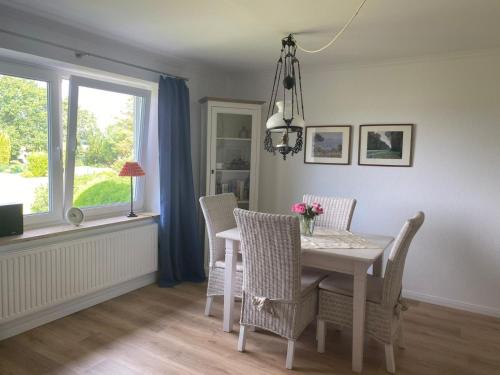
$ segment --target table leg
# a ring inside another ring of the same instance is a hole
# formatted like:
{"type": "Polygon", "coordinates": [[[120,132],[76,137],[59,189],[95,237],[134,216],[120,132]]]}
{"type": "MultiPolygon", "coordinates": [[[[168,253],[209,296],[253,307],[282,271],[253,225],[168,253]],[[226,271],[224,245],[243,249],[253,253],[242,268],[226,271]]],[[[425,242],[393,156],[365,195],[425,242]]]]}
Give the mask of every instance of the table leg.
{"type": "Polygon", "coordinates": [[[382,276],[383,260],[383,254],[376,259],[376,260],[373,265],[372,274],[373,276],[380,277],[382,276]]]}
{"type": "Polygon", "coordinates": [[[224,303],[223,326],[223,330],[226,332],[231,332],[233,328],[234,315],[234,290],[237,255],[237,247],[234,240],[226,239],[225,244],[225,267],[224,290],[224,303]]]}
{"type": "Polygon", "coordinates": [[[361,372],[363,365],[363,355],[365,323],[366,287],[367,273],[368,267],[364,264],[356,264],[354,272],[353,301],[353,331],[352,354],[352,370],[356,372],[361,372]]]}

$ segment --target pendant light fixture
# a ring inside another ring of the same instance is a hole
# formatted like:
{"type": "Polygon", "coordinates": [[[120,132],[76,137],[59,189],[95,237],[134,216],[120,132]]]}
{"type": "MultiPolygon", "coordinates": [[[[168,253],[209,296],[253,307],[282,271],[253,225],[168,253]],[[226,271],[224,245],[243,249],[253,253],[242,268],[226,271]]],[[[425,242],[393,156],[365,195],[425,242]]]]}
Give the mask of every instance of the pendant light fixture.
{"type": "Polygon", "coordinates": [[[291,33],[288,37],[282,39],[282,46],[280,56],[277,62],[272,92],[268,110],[266,126],[266,135],[264,143],[265,150],[275,154],[277,150],[283,157],[284,160],[289,153],[295,154],[301,151],[303,142],[302,135],[305,124],[300,67],[299,61],[296,57],[296,52],[297,46],[291,33]],[[271,133],[281,133],[281,138],[279,143],[274,147],[271,133]],[[291,133],[296,133],[295,145],[292,147],[289,143],[291,133]],[[278,108],[278,112],[271,114],[274,106],[278,108]]]}
{"type": "Polygon", "coordinates": [[[302,150],[303,142],[303,135],[305,124],[300,63],[296,55],[297,48],[307,53],[317,53],[322,51],[330,46],[337,40],[353,21],[367,0],[362,0],[357,9],[345,25],[335,35],[332,40],[322,47],[316,50],[308,50],[301,47],[296,41],[292,33],[282,39],[280,56],[277,62],[271,96],[268,109],[266,125],[266,134],[264,142],[264,146],[265,150],[274,154],[278,151],[282,156],[285,161],[288,154],[294,155],[302,150]],[[279,143],[275,146],[273,142],[272,134],[279,133],[280,137],[279,143]],[[291,147],[290,142],[295,137],[295,144],[291,147]],[[277,108],[277,112],[273,113],[274,106],[277,108]]]}

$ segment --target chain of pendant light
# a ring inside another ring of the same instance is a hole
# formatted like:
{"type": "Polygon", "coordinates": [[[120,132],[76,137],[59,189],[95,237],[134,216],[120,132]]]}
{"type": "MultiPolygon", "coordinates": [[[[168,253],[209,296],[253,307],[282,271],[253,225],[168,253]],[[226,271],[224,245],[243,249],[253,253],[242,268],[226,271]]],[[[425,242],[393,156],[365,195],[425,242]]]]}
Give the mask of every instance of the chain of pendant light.
{"type": "Polygon", "coordinates": [[[304,52],[312,54],[314,53],[318,53],[324,50],[332,45],[343,33],[350,25],[356,17],[366,2],[368,0],[363,0],[351,17],[347,22],[334,36],[327,44],[320,48],[315,50],[308,50],[302,47],[298,42],[299,41],[295,41],[298,48],[299,49],[304,52]]]}
{"type": "MultiPolygon", "coordinates": [[[[362,0],[359,6],[346,23],[334,36],[327,44],[320,48],[315,50],[308,50],[301,46],[293,36],[291,33],[288,38],[292,38],[294,46],[304,52],[312,54],[321,52],[332,45],[344,32],[351,24],[358,14],[366,2],[368,0],[362,0]]],[[[272,103],[275,103],[278,92],[278,90],[275,91],[277,81],[276,78],[281,76],[283,65],[283,57],[285,46],[290,47],[283,42],[287,39],[285,37],[282,41],[283,43],[275,74],[272,93],[267,117],[269,120],[272,108],[272,103]]],[[[290,151],[293,155],[301,151],[303,145],[302,136],[302,129],[297,129],[297,138],[295,146],[279,151],[283,154],[283,159],[286,159],[286,156],[290,151]]],[[[267,129],[264,145],[265,150],[274,154],[278,148],[273,145],[270,131],[267,129]]],[[[302,84],[300,74],[300,64],[297,59],[300,90],[302,93],[302,84]]],[[[296,95],[297,86],[292,89],[292,112],[294,105],[293,100],[294,94],[296,95]]],[[[288,138],[289,129],[286,127],[284,137],[288,138]]],[[[302,116],[304,115],[303,102],[301,99],[302,116]]],[[[300,113],[299,104],[297,100],[297,113],[300,113]]],[[[293,56],[295,56],[295,51],[293,51],[293,56]]],[[[293,71],[293,63],[291,67],[293,71]]]]}

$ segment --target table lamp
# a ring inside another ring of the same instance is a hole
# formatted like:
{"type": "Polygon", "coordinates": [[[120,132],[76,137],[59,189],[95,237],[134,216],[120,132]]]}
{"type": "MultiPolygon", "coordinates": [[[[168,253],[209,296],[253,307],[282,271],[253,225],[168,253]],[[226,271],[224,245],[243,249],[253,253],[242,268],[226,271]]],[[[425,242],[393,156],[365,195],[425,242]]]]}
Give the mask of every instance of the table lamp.
{"type": "Polygon", "coordinates": [[[119,176],[130,176],[130,181],[131,195],[130,206],[131,204],[130,213],[126,216],[129,217],[137,217],[133,210],[133,177],[142,176],[146,175],[145,174],[145,173],[138,162],[126,162],[122,168],[119,174],[119,176]]]}

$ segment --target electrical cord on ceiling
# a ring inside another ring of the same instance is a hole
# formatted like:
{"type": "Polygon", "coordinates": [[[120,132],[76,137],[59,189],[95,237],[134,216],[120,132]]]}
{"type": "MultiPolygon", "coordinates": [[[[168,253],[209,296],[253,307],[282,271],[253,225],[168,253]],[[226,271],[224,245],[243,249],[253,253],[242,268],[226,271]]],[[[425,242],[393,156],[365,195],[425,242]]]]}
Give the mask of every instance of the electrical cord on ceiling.
{"type": "Polygon", "coordinates": [[[363,6],[366,2],[368,0],[363,0],[357,9],[353,14],[346,24],[342,27],[340,31],[334,36],[332,40],[322,47],[318,49],[314,50],[308,50],[304,48],[296,41],[296,44],[299,49],[304,52],[314,54],[312,53],[317,53],[322,51],[332,45],[343,33],[349,26],[353,21],[360,11],[363,6]]]}

